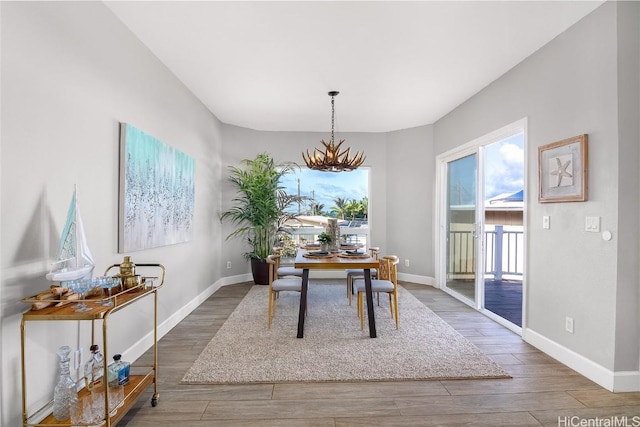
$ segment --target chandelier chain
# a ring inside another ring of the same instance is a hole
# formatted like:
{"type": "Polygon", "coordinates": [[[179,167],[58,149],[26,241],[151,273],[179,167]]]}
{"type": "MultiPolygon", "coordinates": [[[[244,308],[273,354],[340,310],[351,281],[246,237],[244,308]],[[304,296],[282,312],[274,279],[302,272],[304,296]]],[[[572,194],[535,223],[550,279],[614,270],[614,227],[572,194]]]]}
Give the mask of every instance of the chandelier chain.
{"type": "Polygon", "coordinates": [[[335,114],[335,104],[334,99],[335,101],[335,95],[332,95],[331,98],[332,113],[331,118],[331,143],[334,143],[334,132],[335,114]]]}

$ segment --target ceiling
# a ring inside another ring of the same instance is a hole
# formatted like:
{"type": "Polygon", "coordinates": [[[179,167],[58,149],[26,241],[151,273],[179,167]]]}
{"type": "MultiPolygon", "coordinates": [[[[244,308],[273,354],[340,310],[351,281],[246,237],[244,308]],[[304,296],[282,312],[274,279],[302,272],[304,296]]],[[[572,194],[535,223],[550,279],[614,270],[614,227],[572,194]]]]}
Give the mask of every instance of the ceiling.
{"type": "Polygon", "coordinates": [[[230,1],[117,1],[105,3],[126,26],[224,123],[260,130],[287,131],[330,131],[331,104],[327,91],[341,91],[335,100],[337,132],[385,132],[433,123],[492,82],[600,5],[602,1],[449,1],[315,1],[230,1]]]}

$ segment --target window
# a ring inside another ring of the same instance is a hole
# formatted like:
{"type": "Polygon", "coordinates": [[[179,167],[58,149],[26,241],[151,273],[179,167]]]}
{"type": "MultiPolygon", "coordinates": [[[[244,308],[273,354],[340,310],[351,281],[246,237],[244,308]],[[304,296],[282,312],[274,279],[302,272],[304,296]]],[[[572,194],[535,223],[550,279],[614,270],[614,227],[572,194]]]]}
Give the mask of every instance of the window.
{"type": "Polygon", "coordinates": [[[355,242],[366,244],[369,233],[369,168],[362,168],[349,172],[342,172],[338,173],[317,171],[306,168],[302,168],[284,176],[281,181],[282,186],[287,194],[300,196],[301,202],[292,204],[286,210],[296,216],[298,220],[288,221],[297,242],[311,240],[315,240],[316,235],[324,230],[328,218],[336,218],[340,226],[342,241],[355,242]]]}

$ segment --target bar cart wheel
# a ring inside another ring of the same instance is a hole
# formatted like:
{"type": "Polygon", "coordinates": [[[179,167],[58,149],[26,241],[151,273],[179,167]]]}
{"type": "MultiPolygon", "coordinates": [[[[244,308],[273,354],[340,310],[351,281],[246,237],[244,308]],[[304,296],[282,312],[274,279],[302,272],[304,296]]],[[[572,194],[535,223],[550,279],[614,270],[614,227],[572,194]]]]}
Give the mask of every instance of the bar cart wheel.
{"type": "Polygon", "coordinates": [[[151,403],[152,407],[156,407],[158,403],[159,395],[160,394],[156,394],[158,393],[154,394],[151,400],[151,403]]]}

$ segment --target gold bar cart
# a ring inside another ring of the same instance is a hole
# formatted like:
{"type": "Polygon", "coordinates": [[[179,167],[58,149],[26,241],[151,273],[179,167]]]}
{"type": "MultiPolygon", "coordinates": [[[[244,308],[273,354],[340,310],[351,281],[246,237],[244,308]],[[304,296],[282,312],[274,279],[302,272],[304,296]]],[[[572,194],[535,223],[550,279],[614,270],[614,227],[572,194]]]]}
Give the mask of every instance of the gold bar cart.
{"type": "MultiPolygon", "coordinates": [[[[75,302],[58,307],[54,305],[37,310],[32,309],[23,313],[21,324],[22,406],[23,427],[48,426],[68,427],[72,425],[71,420],[61,421],[56,420],[51,413],[53,406],[53,400],[32,413],[28,413],[27,404],[27,372],[25,339],[27,323],[33,321],[91,321],[91,342],[95,343],[95,323],[102,321],[102,350],[105,357],[108,353],[108,321],[111,315],[146,297],[153,295],[153,366],[141,366],[133,363],[129,382],[124,388],[124,402],[119,408],[110,408],[106,384],[104,388],[105,408],[104,418],[98,424],[107,427],[115,426],[120,421],[141,395],[149,386],[153,385],[153,396],[150,404],[155,407],[158,403],[159,395],[157,387],[158,363],[157,340],[158,342],[157,330],[158,290],[164,285],[165,269],[162,264],[135,264],[136,267],[156,269],[159,275],[151,276],[140,276],[152,280],[142,280],[139,285],[123,289],[107,297],[85,299],[91,310],[77,313],[74,309],[75,302]],[[100,304],[110,298],[114,303],[110,307],[100,304]]],[[[114,264],[105,269],[105,277],[113,268],[119,268],[122,264],[114,264]]],[[[39,300],[35,296],[22,299],[23,302],[33,303],[39,300]]],[[[108,364],[105,359],[103,377],[105,381],[108,377],[108,364]]],[[[90,393],[85,388],[79,392],[79,399],[90,393]]]]}

